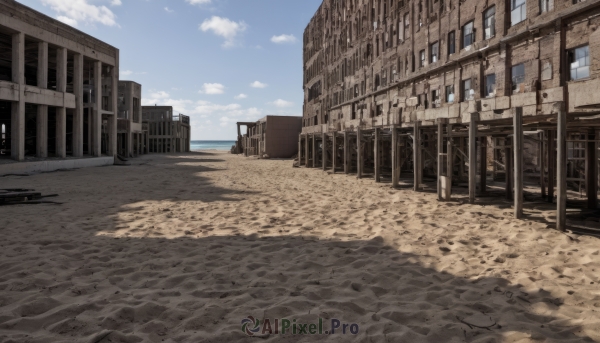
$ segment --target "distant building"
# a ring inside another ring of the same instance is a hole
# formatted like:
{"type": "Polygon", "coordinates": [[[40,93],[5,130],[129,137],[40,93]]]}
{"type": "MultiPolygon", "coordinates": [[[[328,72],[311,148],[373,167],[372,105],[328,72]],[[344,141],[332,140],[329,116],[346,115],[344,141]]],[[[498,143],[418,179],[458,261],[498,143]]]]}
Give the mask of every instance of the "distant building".
{"type": "Polygon", "coordinates": [[[237,123],[238,131],[238,141],[234,150],[236,153],[242,153],[246,156],[257,155],[262,156],[266,154],[271,158],[289,158],[298,153],[298,137],[302,129],[302,117],[269,115],[255,122],[241,122],[237,123]],[[247,126],[247,133],[241,136],[240,126],[247,126]]]}
{"type": "Polygon", "coordinates": [[[119,81],[118,96],[117,150],[120,155],[128,157],[138,156],[145,153],[147,147],[145,147],[147,131],[143,131],[142,126],[141,85],[132,81],[119,81]]]}
{"type": "Polygon", "coordinates": [[[173,106],[142,106],[142,112],[143,130],[148,132],[147,136],[146,149],[148,153],[164,153],[189,152],[191,144],[190,117],[182,114],[173,115],[173,106]]]}

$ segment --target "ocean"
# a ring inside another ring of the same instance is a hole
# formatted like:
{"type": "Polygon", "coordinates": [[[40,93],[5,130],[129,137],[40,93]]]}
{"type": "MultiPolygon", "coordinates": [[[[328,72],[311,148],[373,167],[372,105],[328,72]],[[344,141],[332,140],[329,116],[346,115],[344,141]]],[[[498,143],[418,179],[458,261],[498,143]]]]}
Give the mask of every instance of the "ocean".
{"type": "Polygon", "coordinates": [[[233,145],[235,145],[236,141],[219,141],[191,140],[191,151],[198,150],[214,150],[229,151],[233,145]]]}

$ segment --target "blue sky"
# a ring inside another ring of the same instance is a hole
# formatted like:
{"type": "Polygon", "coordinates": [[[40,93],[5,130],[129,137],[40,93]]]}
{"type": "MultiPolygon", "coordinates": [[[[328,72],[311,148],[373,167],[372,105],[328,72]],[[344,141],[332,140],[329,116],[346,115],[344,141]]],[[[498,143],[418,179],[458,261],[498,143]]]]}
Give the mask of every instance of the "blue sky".
{"type": "Polygon", "coordinates": [[[301,116],[303,99],[302,80],[302,36],[304,29],[322,0],[18,0],[23,4],[77,28],[120,49],[121,80],[132,80],[142,84],[143,104],[173,105],[176,111],[190,116],[192,120],[192,140],[233,140],[237,137],[235,121],[252,121],[269,114],[301,116]]]}

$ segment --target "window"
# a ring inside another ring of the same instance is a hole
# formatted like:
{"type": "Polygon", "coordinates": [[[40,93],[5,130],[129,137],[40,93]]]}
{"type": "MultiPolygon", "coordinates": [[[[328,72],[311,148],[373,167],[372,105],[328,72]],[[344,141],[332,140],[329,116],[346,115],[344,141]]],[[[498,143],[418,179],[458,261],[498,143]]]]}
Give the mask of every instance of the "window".
{"type": "Polygon", "coordinates": [[[448,55],[451,55],[455,53],[456,52],[455,45],[455,31],[451,31],[448,35],[448,55]]]}
{"type": "Polygon", "coordinates": [[[496,82],[496,77],[495,73],[490,75],[486,75],[485,78],[485,84],[484,95],[486,98],[489,97],[495,97],[496,87],[495,80],[496,82]]]}
{"type": "Polygon", "coordinates": [[[419,54],[420,54],[420,62],[419,66],[422,67],[426,66],[425,65],[425,50],[421,50],[419,54]]]}
{"type": "Polygon", "coordinates": [[[586,78],[590,76],[590,65],[589,46],[587,45],[585,46],[570,50],[568,53],[568,57],[570,65],[570,80],[576,80],[586,78]]]}
{"type": "Polygon", "coordinates": [[[492,6],[492,7],[486,10],[484,16],[484,39],[489,39],[495,36],[495,6],[492,6]]]}
{"type": "Polygon", "coordinates": [[[462,83],[462,93],[463,101],[467,101],[475,99],[474,98],[474,90],[473,90],[471,85],[472,85],[471,79],[467,79],[469,80],[464,80],[462,83]]]}
{"type": "Polygon", "coordinates": [[[466,48],[473,44],[474,40],[474,34],[473,23],[472,21],[463,26],[463,42],[462,48],[466,48]]]}
{"type": "Polygon", "coordinates": [[[383,115],[383,105],[377,105],[376,108],[376,116],[380,116],[383,115]]]}
{"type": "Polygon", "coordinates": [[[540,13],[544,13],[552,10],[553,8],[553,4],[554,0],[540,0],[540,13]]]}
{"type": "Polygon", "coordinates": [[[524,64],[520,64],[512,67],[511,73],[512,83],[512,88],[513,94],[524,92],[525,69],[524,64]]]}
{"type": "Polygon", "coordinates": [[[510,0],[511,2],[511,26],[513,26],[521,22],[526,19],[526,0],[510,0]]]}
{"type": "Polygon", "coordinates": [[[437,89],[433,90],[432,91],[432,107],[435,108],[440,107],[440,97],[439,90],[437,89]]]}
{"type": "Polygon", "coordinates": [[[438,61],[439,51],[439,42],[434,42],[436,43],[431,44],[430,49],[430,63],[434,63],[438,61]]]}
{"type": "Polygon", "coordinates": [[[454,86],[452,85],[448,85],[445,87],[446,101],[448,103],[453,103],[454,101],[454,86]]]}
{"type": "Polygon", "coordinates": [[[407,38],[409,37],[410,33],[410,18],[409,13],[406,13],[404,17],[404,37],[407,38]]]}

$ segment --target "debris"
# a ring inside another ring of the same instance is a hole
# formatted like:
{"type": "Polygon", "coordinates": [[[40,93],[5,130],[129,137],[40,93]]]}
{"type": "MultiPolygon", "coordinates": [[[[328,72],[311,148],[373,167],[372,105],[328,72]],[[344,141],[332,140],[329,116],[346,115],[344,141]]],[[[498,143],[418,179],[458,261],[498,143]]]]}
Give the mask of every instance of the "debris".
{"type": "Polygon", "coordinates": [[[0,189],[0,206],[12,205],[25,204],[42,204],[46,203],[51,204],[61,204],[56,202],[41,200],[49,197],[54,197],[58,196],[57,194],[43,195],[39,192],[29,189],[0,189]]]}

